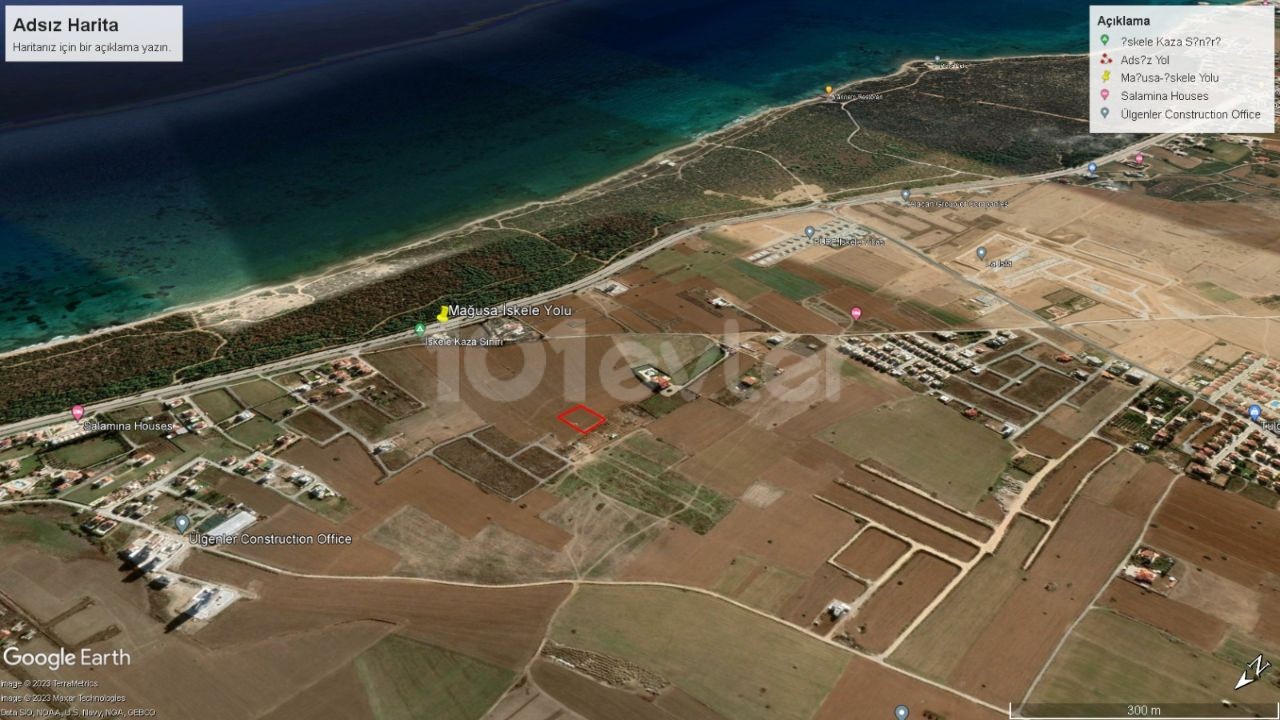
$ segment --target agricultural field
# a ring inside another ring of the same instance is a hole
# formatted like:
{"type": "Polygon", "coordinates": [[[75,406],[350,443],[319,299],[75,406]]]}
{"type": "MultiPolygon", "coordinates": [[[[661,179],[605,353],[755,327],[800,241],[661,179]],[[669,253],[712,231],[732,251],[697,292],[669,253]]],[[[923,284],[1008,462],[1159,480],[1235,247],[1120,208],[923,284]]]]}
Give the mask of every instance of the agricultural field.
{"type": "MultiPolygon", "coordinates": [[[[1154,629],[1107,610],[1095,609],[1089,612],[1067,640],[1030,699],[1034,703],[1052,706],[1067,703],[1090,703],[1217,704],[1239,677],[1241,667],[1190,646],[1154,629]]],[[[1268,682],[1257,682],[1231,694],[1234,702],[1273,712],[1280,699],[1280,687],[1268,682]]]]}
{"type": "Polygon", "coordinates": [[[549,636],[560,644],[604,654],[634,663],[661,675],[722,716],[736,720],[770,720],[777,717],[807,717],[816,711],[848,662],[848,654],[783,625],[697,593],[657,587],[643,588],[584,586],[575,593],[557,615],[549,636]]]}
{"type": "Polygon", "coordinates": [[[376,720],[409,720],[422,717],[424,711],[441,720],[478,720],[501,696],[515,679],[515,673],[444,649],[392,635],[360,654],[355,661],[355,667],[368,696],[376,720]]]}
{"type": "Polygon", "coordinates": [[[944,407],[932,398],[917,396],[872,410],[840,422],[823,431],[818,437],[858,461],[873,460],[890,468],[908,481],[949,505],[964,510],[972,510],[987,494],[1012,456],[1013,448],[998,435],[944,407]],[[964,457],[966,461],[961,465],[952,461],[956,457],[964,457]],[[930,452],[920,452],[921,448],[929,448],[930,452]]]}

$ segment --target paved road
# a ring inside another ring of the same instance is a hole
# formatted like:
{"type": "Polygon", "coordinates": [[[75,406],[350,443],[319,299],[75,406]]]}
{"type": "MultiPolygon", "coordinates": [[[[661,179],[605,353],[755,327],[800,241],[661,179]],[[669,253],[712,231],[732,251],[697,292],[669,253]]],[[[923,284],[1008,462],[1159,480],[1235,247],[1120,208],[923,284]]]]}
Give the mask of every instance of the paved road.
{"type": "MultiPolygon", "coordinates": [[[[809,210],[833,210],[842,207],[898,200],[900,188],[835,202],[815,202],[804,206],[783,208],[701,224],[666,237],[574,282],[549,291],[504,304],[507,306],[529,306],[540,305],[594,285],[647,258],[660,251],[711,228],[730,222],[744,222],[788,215],[809,210]]],[[[147,401],[200,392],[258,376],[323,362],[388,347],[414,338],[412,329],[396,334],[335,347],[324,350],[197,381],[166,387],[89,405],[88,412],[105,412],[147,401]]],[[[920,195],[934,195],[964,191],[973,191],[1050,180],[1060,177],[1081,175],[1086,168],[1076,167],[1037,174],[978,180],[920,188],[920,195]]],[[[31,430],[68,420],[68,413],[62,412],[0,426],[0,435],[31,430]]],[[[1099,165],[1121,159],[1146,146],[1164,141],[1175,135],[1167,134],[1146,139],[1095,160],[1099,165]]],[[[428,326],[428,333],[452,330],[480,322],[485,318],[462,318],[428,326]]]]}

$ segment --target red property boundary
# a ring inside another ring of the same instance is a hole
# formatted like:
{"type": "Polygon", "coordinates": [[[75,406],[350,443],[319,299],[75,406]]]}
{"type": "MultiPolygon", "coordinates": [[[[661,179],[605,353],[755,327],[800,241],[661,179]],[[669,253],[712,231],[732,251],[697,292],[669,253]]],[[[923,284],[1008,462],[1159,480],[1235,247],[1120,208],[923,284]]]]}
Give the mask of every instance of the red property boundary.
{"type": "Polygon", "coordinates": [[[587,434],[606,422],[606,417],[585,405],[580,403],[564,411],[555,417],[581,434],[587,434]],[[585,411],[595,417],[596,421],[584,428],[569,420],[568,416],[579,411],[585,411]]]}

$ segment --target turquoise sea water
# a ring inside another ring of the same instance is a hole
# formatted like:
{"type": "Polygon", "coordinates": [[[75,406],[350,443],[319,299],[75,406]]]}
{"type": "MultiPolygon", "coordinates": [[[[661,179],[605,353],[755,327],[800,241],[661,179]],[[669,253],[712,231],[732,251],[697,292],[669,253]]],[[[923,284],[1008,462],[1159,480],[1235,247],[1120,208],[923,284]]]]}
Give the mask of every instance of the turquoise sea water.
{"type": "Polygon", "coordinates": [[[1,133],[0,145],[0,350],[145,317],[165,309],[283,280],[531,199],[548,198],[603,177],[763,107],[811,95],[825,84],[892,71],[905,59],[940,55],[946,58],[1084,51],[1088,2],[1031,0],[976,2],[685,0],[655,3],[617,0],[570,0],[472,34],[382,53],[200,97],[1,133]]]}

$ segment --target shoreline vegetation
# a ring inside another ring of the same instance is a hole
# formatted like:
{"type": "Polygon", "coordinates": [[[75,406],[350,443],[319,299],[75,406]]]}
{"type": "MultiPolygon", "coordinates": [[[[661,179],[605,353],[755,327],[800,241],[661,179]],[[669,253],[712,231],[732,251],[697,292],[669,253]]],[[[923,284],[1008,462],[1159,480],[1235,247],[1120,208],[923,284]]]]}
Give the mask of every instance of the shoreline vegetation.
{"type": "Polygon", "coordinates": [[[694,225],[762,211],[842,199],[899,186],[921,187],[1005,175],[1034,173],[1072,167],[1130,141],[1128,136],[1089,136],[1085,119],[1086,59],[1078,55],[1041,55],[943,63],[907,61],[894,73],[844,84],[833,93],[763,110],[607,178],[551,200],[530,202],[282,285],[252,290],[232,298],[168,311],[160,316],[0,354],[0,422],[13,422],[101,400],[214,376],[333,347],[404,331],[419,321],[431,323],[439,304],[493,305],[561,287],[668,235],[694,225]]]}

